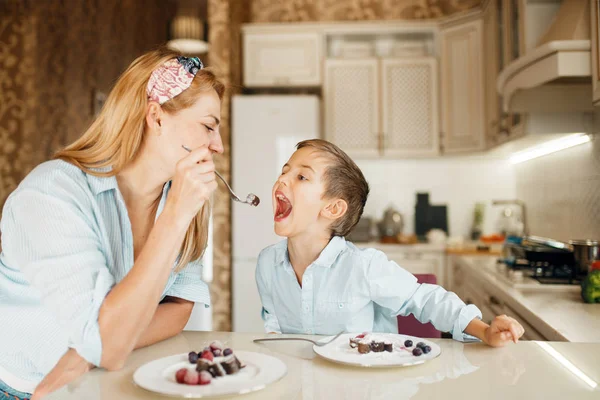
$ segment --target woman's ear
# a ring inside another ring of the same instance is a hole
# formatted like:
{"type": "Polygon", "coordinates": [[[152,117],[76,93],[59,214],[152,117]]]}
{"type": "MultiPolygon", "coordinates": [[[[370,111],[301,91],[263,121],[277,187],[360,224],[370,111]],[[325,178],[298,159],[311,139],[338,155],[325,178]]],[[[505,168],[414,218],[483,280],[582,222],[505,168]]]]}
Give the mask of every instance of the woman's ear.
{"type": "Polygon", "coordinates": [[[146,123],[150,130],[160,135],[161,123],[161,114],[162,110],[160,106],[157,102],[152,101],[148,105],[146,116],[146,123]]]}
{"type": "Polygon", "coordinates": [[[336,220],[342,217],[346,214],[348,207],[347,202],[342,199],[335,199],[326,205],[323,209],[321,213],[326,219],[336,220]]]}

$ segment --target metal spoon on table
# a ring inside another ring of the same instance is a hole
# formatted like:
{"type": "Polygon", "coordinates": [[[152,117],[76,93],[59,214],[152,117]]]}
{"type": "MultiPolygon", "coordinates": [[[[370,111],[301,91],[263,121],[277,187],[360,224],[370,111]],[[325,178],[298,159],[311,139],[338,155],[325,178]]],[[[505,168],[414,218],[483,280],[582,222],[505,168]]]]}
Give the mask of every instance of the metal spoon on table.
{"type": "MultiPolygon", "coordinates": [[[[255,207],[259,205],[260,201],[259,197],[252,193],[247,194],[245,201],[241,199],[234,192],[230,186],[224,178],[220,175],[218,171],[215,170],[215,173],[227,187],[230,193],[233,200],[239,202],[243,204],[248,204],[255,207]]],[[[191,153],[191,149],[182,144],[182,148],[191,153]]]]}

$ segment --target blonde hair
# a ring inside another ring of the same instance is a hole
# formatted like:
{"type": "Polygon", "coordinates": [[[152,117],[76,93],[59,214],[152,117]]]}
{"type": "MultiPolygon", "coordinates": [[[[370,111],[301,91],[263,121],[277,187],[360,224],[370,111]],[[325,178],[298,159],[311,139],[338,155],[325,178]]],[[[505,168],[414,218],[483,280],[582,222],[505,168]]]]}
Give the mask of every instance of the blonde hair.
{"type": "MultiPolygon", "coordinates": [[[[146,87],[151,74],[155,69],[170,59],[182,55],[167,48],[162,47],[145,54],[136,59],[119,78],[110,93],[98,117],[81,137],[55,154],[53,158],[65,160],[75,165],[88,174],[107,177],[116,175],[138,155],[143,139],[146,125],[145,118],[148,103],[146,87]],[[97,168],[112,167],[109,171],[98,171],[97,168]]],[[[201,259],[208,242],[208,225],[210,214],[210,205],[207,201],[190,224],[183,242],[175,271],[179,271],[191,261],[201,259]]],[[[201,94],[214,89],[222,100],[225,88],[210,69],[201,69],[196,75],[190,87],[161,106],[164,111],[174,114],[193,105],[201,94]]]]}
{"type": "Polygon", "coordinates": [[[349,234],[361,218],[370,191],[368,183],[359,167],[356,164],[346,153],[337,146],[330,142],[320,139],[312,139],[299,142],[296,149],[307,148],[312,148],[318,151],[330,161],[324,175],[325,190],[321,198],[328,199],[342,198],[348,204],[347,212],[338,220],[331,225],[331,236],[345,236],[349,234]]]}

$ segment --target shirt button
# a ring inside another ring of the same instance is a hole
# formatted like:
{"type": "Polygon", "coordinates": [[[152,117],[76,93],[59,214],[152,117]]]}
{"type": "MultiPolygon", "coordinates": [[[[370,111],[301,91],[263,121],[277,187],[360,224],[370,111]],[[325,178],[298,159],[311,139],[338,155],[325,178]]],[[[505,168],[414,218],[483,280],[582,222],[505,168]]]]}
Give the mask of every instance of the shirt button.
{"type": "Polygon", "coordinates": [[[344,304],[343,303],[339,303],[339,307],[340,309],[344,308],[344,304]]]}

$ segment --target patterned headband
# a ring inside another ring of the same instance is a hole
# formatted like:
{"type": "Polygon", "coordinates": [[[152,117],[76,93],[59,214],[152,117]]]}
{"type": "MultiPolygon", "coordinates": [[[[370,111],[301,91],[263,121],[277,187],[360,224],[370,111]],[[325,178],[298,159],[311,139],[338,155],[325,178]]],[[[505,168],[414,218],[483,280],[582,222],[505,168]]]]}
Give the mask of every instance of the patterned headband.
{"type": "Polygon", "coordinates": [[[189,58],[180,56],[169,60],[153,71],[147,85],[147,96],[150,101],[155,101],[162,105],[167,101],[173,98],[181,93],[190,86],[197,72],[205,66],[199,58],[194,57],[189,58]]]}

